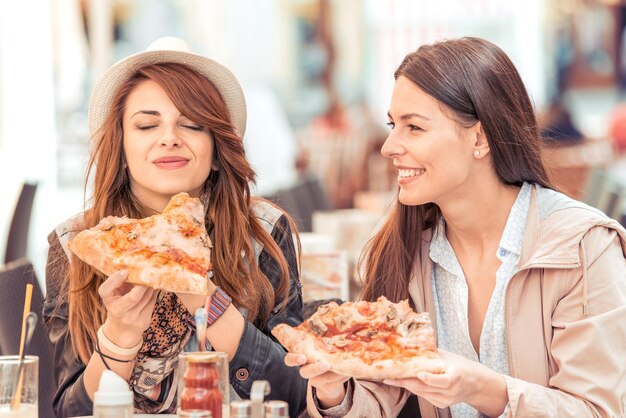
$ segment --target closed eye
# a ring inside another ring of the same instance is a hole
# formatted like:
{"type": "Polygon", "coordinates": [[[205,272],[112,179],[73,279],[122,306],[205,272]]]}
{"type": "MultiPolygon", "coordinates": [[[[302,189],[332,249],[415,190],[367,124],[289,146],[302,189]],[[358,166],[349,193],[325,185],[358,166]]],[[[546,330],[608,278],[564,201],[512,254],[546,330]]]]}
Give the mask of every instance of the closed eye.
{"type": "Polygon", "coordinates": [[[157,126],[155,125],[140,125],[136,127],[140,130],[148,130],[153,128],[157,126]]]}
{"type": "Polygon", "coordinates": [[[205,127],[198,125],[185,124],[187,125],[181,125],[185,128],[195,131],[203,131],[205,127]]]}

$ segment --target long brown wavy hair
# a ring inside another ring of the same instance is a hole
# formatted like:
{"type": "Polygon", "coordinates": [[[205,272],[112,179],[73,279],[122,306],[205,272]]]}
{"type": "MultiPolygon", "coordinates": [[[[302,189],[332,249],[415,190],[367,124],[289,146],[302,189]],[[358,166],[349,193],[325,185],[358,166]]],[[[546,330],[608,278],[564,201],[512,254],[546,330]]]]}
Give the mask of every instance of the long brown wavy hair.
{"type": "MultiPolygon", "coordinates": [[[[210,196],[206,205],[205,223],[214,243],[212,261],[215,281],[232,297],[235,304],[248,310],[249,318],[258,325],[264,324],[275,305],[289,297],[289,269],[287,261],[277,244],[255,216],[251,208],[259,198],[251,197],[250,184],[255,182],[255,174],[246,158],[242,139],[236,134],[227,108],[217,88],[209,80],[185,65],[173,63],[161,63],[142,67],[122,85],[115,95],[112,106],[102,127],[95,137],[88,167],[86,185],[93,177],[93,194],[84,213],[84,224],[80,226],[86,229],[94,226],[103,218],[110,215],[139,218],[147,216],[132,193],[123,150],[123,115],[127,98],[136,86],[144,80],[153,80],[162,87],[179,111],[192,121],[210,129],[214,142],[214,157],[220,170],[211,172],[205,183],[204,194],[210,196]],[[279,266],[281,278],[276,290],[254,261],[255,255],[250,236],[260,243],[279,266]]],[[[87,364],[92,354],[98,328],[106,318],[106,311],[98,294],[98,288],[106,278],[102,273],[73,256],[70,263],[69,276],[59,294],[63,298],[57,306],[69,301],[69,328],[74,352],[87,364]]],[[[291,229],[295,231],[294,222],[287,216],[291,229]]]]}
{"type": "MultiPolygon", "coordinates": [[[[416,51],[407,55],[394,74],[396,81],[400,75],[408,78],[422,90],[439,101],[451,114],[460,126],[469,127],[480,121],[488,142],[495,170],[500,181],[506,185],[520,186],[525,182],[535,183],[547,188],[553,188],[541,157],[541,144],[534,109],[522,79],[508,56],[497,46],[483,39],[467,37],[422,46],[416,51]]],[[[362,298],[372,301],[383,295],[393,301],[409,299],[408,286],[415,259],[421,250],[423,232],[434,227],[441,215],[440,209],[433,203],[414,206],[408,206],[397,201],[385,223],[375,236],[368,242],[361,256],[359,271],[364,272],[365,283],[362,298]]]]}

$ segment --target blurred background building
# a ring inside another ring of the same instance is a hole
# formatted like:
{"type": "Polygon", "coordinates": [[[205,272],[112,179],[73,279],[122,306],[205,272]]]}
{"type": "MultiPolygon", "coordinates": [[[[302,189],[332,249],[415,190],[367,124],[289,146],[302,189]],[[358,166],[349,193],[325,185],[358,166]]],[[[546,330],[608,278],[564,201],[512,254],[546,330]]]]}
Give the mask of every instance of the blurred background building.
{"type": "MultiPolygon", "coordinates": [[[[142,51],[157,37],[172,35],[186,39],[195,51],[209,56],[231,68],[243,84],[248,104],[248,130],[243,141],[259,179],[254,193],[273,199],[294,215],[302,231],[317,233],[303,237],[305,253],[333,257],[319,268],[343,273],[346,265],[352,266],[362,245],[384,213],[395,192],[395,174],[378,152],[388,132],[384,126],[393,83],[393,73],[403,57],[421,44],[452,37],[479,36],[496,43],[508,53],[519,70],[534,101],[545,137],[547,162],[561,191],[601,208],[619,220],[623,220],[626,183],[626,99],[626,1],[610,0],[281,0],[26,0],[0,3],[0,254],[19,257],[22,250],[41,272],[47,249],[46,235],[58,223],[83,209],[85,165],[89,148],[86,113],[91,84],[110,64],[129,54],[142,51]],[[31,184],[32,206],[26,194],[17,205],[24,184],[31,184]]],[[[339,297],[347,296],[344,282],[339,297]]]]}

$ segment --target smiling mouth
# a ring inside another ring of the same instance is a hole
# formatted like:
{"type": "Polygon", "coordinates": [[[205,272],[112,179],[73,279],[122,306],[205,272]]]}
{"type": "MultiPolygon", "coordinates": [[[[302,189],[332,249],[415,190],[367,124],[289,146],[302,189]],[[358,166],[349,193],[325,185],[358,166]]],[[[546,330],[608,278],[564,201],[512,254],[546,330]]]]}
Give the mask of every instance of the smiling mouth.
{"type": "Polygon", "coordinates": [[[401,178],[408,178],[415,177],[424,173],[426,171],[423,169],[399,169],[399,172],[398,177],[401,178]]]}

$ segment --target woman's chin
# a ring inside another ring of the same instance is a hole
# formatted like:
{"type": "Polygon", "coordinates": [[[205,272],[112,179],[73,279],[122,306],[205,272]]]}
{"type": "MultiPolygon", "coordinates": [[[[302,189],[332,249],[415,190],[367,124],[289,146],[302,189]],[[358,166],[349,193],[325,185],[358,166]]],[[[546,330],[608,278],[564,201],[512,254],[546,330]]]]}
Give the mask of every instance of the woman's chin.
{"type": "Polygon", "coordinates": [[[202,187],[187,187],[183,185],[177,184],[173,184],[170,186],[166,185],[162,185],[158,189],[158,193],[164,195],[173,196],[179,193],[186,193],[192,197],[200,197],[201,193],[202,187]]]}
{"type": "Polygon", "coordinates": [[[398,195],[398,199],[401,204],[408,206],[416,206],[425,204],[430,202],[431,200],[427,199],[426,197],[421,195],[417,195],[414,193],[408,194],[410,193],[405,193],[401,190],[398,195]]]}

